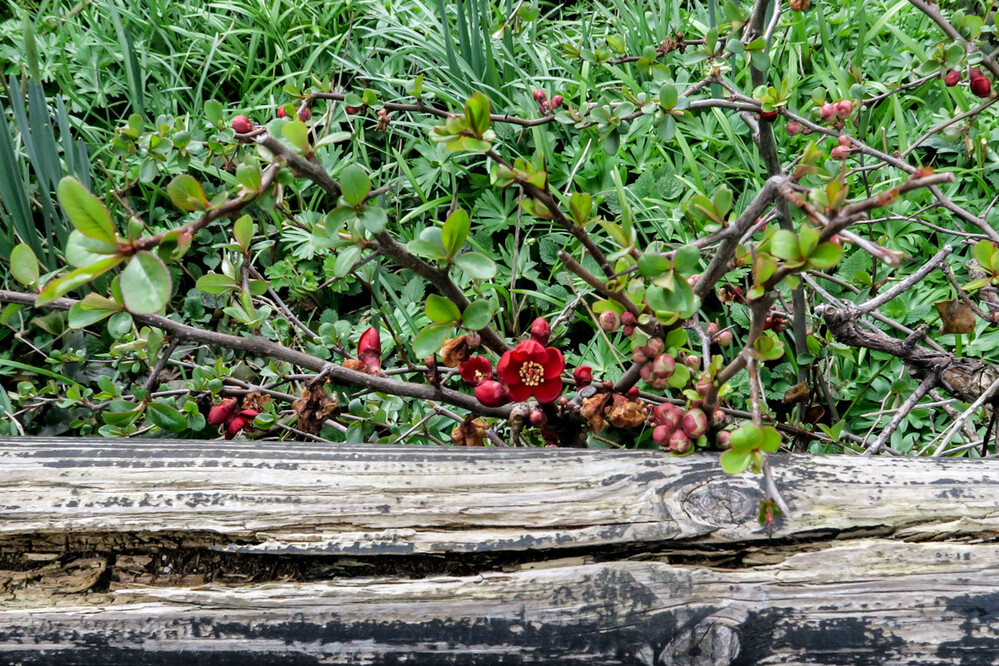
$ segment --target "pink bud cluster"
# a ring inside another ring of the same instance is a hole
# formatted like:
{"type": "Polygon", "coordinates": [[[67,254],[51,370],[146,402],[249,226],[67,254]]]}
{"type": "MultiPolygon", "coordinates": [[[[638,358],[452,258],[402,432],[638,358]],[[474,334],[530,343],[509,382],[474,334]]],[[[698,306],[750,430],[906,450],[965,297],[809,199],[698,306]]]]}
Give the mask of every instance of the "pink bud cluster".
{"type": "Polygon", "coordinates": [[[707,416],[703,410],[698,407],[692,407],[686,410],[669,403],[663,403],[654,408],[649,416],[649,422],[653,429],[653,440],[659,446],[677,454],[684,454],[691,450],[696,440],[707,433],[708,425],[707,416]]]}
{"type": "Polygon", "coordinates": [[[851,143],[849,136],[841,135],[838,139],[838,145],[831,150],[830,157],[835,160],[843,160],[847,159],[851,151],[850,147],[851,143]]]}
{"type": "Polygon", "coordinates": [[[827,122],[835,122],[849,117],[854,112],[854,103],[850,100],[845,99],[838,102],[826,103],[819,107],[818,112],[821,119],[827,122]]]}
{"type": "Polygon", "coordinates": [[[548,115],[552,113],[563,104],[564,100],[563,96],[559,95],[554,95],[549,101],[546,92],[540,89],[535,89],[532,96],[539,107],[539,112],[543,115],[548,115]]]}

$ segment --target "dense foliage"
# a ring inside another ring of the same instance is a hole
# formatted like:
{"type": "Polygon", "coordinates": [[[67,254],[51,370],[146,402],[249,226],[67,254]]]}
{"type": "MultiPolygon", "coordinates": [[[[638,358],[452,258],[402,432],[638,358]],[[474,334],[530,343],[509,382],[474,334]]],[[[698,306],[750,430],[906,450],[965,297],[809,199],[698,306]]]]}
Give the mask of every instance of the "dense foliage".
{"type": "Polygon", "coordinates": [[[730,449],[725,468],[761,467],[762,453],[783,444],[817,452],[873,449],[905,454],[978,451],[989,419],[974,419],[964,395],[942,395],[890,349],[839,341],[820,316],[825,303],[912,343],[996,363],[999,334],[989,312],[998,262],[992,193],[998,177],[990,15],[979,1],[944,9],[920,1],[772,2],[520,2],[488,0],[180,3],[58,2],[8,6],[1,15],[0,240],[4,274],[0,399],[2,434],[218,437],[318,437],[334,441],[644,447],[730,449]]]}

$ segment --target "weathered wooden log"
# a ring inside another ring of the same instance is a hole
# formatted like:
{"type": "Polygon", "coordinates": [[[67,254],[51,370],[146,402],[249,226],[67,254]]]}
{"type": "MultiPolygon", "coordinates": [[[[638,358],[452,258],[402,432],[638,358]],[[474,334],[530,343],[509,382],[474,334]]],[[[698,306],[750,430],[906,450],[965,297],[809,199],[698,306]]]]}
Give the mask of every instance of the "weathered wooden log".
{"type": "Polygon", "coordinates": [[[713,456],[668,457],[654,452],[396,447],[330,447],[309,443],[228,443],[213,441],[8,440],[0,442],[0,663],[455,663],[647,664],[784,663],[975,663],[991,659],[999,597],[993,590],[999,546],[989,542],[999,527],[999,468],[991,462],[837,457],[773,457],[777,484],[793,512],[769,533],[755,520],[763,487],[758,477],[724,475],[713,456]]]}

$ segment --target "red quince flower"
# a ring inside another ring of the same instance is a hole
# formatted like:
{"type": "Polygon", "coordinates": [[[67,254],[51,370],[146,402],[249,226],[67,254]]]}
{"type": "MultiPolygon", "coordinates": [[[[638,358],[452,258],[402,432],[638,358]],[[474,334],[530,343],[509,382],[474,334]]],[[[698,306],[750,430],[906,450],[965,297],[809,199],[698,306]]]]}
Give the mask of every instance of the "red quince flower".
{"type": "Polygon", "coordinates": [[[369,327],[362,335],[358,342],[358,357],[369,369],[372,374],[380,374],[381,370],[381,351],[380,340],[378,332],[374,327],[369,327]]]}
{"type": "Polygon", "coordinates": [[[493,373],[493,369],[490,362],[487,358],[480,356],[475,356],[459,364],[459,375],[469,384],[475,386],[486,380],[492,379],[493,373]]]}
{"type": "Polygon", "coordinates": [[[488,407],[500,407],[510,402],[510,395],[506,387],[498,381],[490,380],[484,380],[477,385],[474,391],[475,396],[479,402],[488,407]]]}
{"type": "Polygon", "coordinates": [[[533,339],[518,344],[515,348],[504,353],[497,366],[497,374],[500,380],[507,385],[512,401],[523,402],[532,396],[542,403],[552,402],[558,397],[562,389],[561,375],[565,367],[565,363],[562,353],[557,349],[544,347],[533,339]]]}

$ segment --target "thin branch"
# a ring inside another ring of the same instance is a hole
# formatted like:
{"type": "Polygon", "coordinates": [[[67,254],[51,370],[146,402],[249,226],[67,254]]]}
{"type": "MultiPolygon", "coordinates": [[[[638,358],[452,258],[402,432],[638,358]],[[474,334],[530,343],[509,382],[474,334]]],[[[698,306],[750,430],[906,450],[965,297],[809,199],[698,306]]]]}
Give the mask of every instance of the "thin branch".
{"type": "Polygon", "coordinates": [[[891,436],[900,425],[909,415],[917,404],[936,384],[939,379],[939,374],[930,371],[915,390],[894,413],[893,417],[886,427],[882,430],[877,438],[865,451],[863,455],[868,456],[876,455],[888,441],[891,436]]]}

